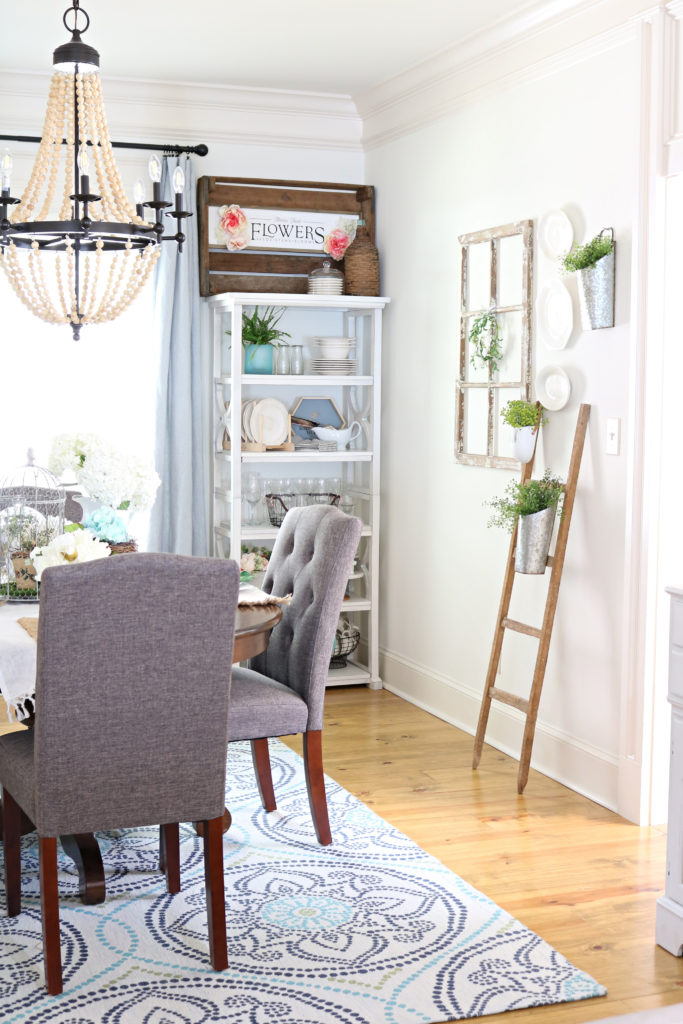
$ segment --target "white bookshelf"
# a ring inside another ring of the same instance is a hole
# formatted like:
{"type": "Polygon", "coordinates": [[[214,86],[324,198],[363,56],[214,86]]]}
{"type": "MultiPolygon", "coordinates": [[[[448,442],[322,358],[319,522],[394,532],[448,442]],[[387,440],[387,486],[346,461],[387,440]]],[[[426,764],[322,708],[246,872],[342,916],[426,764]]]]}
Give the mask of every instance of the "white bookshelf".
{"type": "Polygon", "coordinates": [[[212,327],[214,415],[212,434],[212,521],[213,555],[239,559],[242,544],[271,546],[279,531],[266,520],[251,525],[242,521],[242,486],[245,469],[267,479],[271,476],[294,478],[342,478],[342,492],[353,497],[355,512],[363,522],[357,569],[351,574],[348,595],[340,612],[351,617],[361,630],[362,642],[354,657],[367,650],[367,664],[349,661],[344,669],[329,670],[328,685],[364,684],[380,689],[377,610],[378,604],[382,316],[387,299],[380,297],[295,295],[259,293],[227,293],[209,298],[212,327]],[[344,452],[297,451],[245,452],[241,446],[241,411],[243,398],[278,397],[292,410],[297,398],[310,395],[332,397],[348,423],[359,418],[356,410],[364,411],[362,435],[344,452]],[[241,338],[242,313],[256,306],[285,307],[279,326],[291,334],[290,343],[303,345],[309,370],[313,338],[322,335],[356,336],[358,373],[352,376],[244,374],[241,338]],[[225,403],[230,402],[229,418],[230,452],[222,449],[225,403]]]}

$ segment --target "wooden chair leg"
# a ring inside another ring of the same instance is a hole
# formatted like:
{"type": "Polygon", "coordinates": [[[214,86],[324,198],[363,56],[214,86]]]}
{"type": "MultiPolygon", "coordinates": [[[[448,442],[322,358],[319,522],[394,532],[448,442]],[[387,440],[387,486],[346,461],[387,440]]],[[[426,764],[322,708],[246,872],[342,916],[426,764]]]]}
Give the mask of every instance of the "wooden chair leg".
{"type": "Polygon", "coordinates": [[[161,824],[159,830],[159,869],[165,873],[167,885],[167,892],[172,893],[177,893],[181,890],[180,875],[179,823],[161,824]]]}
{"type": "Polygon", "coordinates": [[[50,995],[59,995],[63,991],[62,980],[57,873],[57,839],[53,837],[39,837],[39,865],[44,962],[47,990],[50,995]]]}
{"type": "Polygon", "coordinates": [[[275,811],[277,805],[274,794],[267,738],[251,740],[252,758],[262,805],[267,812],[275,811]]]}
{"type": "Polygon", "coordinates": [[[210,954],[213,970],[220,971],[228,968],[225,895],[224,890],[223,823],[222,816],[203,822],[203,834],[205,881],[210,954]]]}
{"type": "Polygon", "coordinates": [[[7,913],[9,917],[19,915],[21,908],[21,871],[20,848],[21,822],[21,809],[9,792],[4,788],[3,793],[3,805],[2,834],[4,847],[5,865],[5,882],[7,913]]]}
{"type": "Polygon", "coordinates": [[[332,841],[328,815],[322,756],[322,734],[321,730],[307,732],[303,734],[303,744],[305,775],[311,813],[318,841],[322,845],[330,845],[332,841]]]}

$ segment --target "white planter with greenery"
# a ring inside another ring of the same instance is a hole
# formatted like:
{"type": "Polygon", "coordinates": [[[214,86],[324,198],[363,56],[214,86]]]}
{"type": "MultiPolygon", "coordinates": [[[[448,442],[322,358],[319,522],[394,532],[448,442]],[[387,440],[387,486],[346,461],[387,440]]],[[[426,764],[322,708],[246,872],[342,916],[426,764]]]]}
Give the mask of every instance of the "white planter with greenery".
{"type": "Polygon", "coordinates": [[[503,422],[513,429],[513,456],[523,463],[530,462],[534,455],[539,427],[544,421],[540,405],[520,399],[509,401],[501,411],[503,422]]]}

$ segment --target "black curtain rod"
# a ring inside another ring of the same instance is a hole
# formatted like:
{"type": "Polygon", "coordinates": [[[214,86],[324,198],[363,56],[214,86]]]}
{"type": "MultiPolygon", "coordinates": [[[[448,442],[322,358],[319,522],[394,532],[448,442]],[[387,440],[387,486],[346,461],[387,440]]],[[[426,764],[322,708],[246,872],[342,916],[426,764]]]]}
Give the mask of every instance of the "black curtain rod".
{"type": "MultiPolygon", "coordinates": [[[[154,151],[161,151],[165,154],[172,155],[179,155],[183,153],[194,154],[201,157],[206,156],[209,151],[207,145],[201,144],[194,146],[185,146],[145,143],[125,142],[113,142],[111,144],[113,148],[154,151]]],[[[41,143],[41,137],[0,134],[0,141],[9,141],[27,143],[41,143]]],[[[63,139],[62,144],[67,141],[63,139]]]]}

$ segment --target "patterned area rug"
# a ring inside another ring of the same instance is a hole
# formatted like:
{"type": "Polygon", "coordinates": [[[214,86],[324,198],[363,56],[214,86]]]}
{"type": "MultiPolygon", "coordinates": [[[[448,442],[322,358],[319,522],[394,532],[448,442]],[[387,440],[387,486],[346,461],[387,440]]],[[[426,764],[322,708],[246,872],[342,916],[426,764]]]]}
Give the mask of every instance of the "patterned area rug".
{"type": "Polygon", "coordinates": [[[234,821],[224,840],[230,969],[216,974],[209,967],[201,842],[188,826],[181,829],[182,893],[169,897],[157,868],[157,829],[149,828],[99,834],[107,876],[107,903],[88,908],[79,903],[74,867],[65,857],[60,859],[60,899],[64,994],[49,998],[44,991],[36,843],[26,836],[22,853],[22,913],[12,920],[0,915],[0,1020],[5,1024],[200,1024],[219,1021],[235,1024],[405,1024],[454,1020],[514,1009],[588,998],[606,993],[602,987],[485,896],[477,892],[330,779],[327,786],[334,845],[322,849],[314,839],[300,758],[279,742],[270,745],[279,810],[266,816],[258,802],[248,743],[230,746],[227,799],[234,821]]]}

